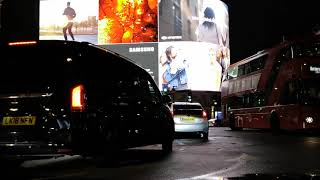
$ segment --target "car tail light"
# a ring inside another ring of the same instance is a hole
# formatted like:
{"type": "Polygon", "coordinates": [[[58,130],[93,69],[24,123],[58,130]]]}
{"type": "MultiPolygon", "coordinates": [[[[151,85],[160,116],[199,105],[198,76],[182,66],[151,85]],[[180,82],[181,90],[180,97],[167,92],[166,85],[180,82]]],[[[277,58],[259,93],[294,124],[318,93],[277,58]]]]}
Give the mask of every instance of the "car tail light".
{"type": "Polygon", "coordinates": [[[29,45],[33,45],[37,43],[36,41],[23,41],[21,42],[11,42],[7,44],[10,46],[16,46],[29,45]]]}
{"type": "Polygon", "coordinates": [[[204,111],[202,111],[202,117],[205,119],[207,119],[207,113],[204,111]]]}
{"type": "Polygon", "coordinates": [[[84,89],[83,85],[79,85],[75,86],[72,90],[71,99],[72,97],[71,102],[71,110],[74,111],[82,111],[84,110],[85,102],[85,96],[84,89]]]}

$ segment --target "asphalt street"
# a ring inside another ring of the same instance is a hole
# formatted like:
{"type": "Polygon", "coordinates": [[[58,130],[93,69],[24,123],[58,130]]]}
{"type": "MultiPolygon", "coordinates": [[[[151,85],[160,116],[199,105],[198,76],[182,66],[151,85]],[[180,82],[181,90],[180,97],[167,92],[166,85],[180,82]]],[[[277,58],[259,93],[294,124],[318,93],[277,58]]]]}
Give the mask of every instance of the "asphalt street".
{"type": "Polygon", "coordinates": [[[311,134],[291,132],[286,132],[274,133],[266,131],[256,130],[232,131],[227,128],[216,128],[210,128],[210,135],[208,143],[198,139],[176,139],[174,142],[174,150],[172,154],[165,156],[161,153],[161,145],[156,145],[126,150],[121,153],[120,163],[117,167],[99,166],[95,160],[91,158],[84,158],[80,156],[66,156],[42,160],[35,160],[27,161],[17,164],[7,161],[8,165],[1,163],[1,169],[2,179],[81,179],[156,179],[219,179],[222,177],[236,177],[247,174],[297,174],[320,175],[320,136],[317,134],[311,134]]]}

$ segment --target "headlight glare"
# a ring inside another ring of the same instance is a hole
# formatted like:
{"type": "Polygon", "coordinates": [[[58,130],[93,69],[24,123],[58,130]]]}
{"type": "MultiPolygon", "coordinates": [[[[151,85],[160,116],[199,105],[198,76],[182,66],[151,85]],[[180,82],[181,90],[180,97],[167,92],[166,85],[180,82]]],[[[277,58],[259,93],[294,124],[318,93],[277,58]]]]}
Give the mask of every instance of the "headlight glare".
{"type": "Polygon", "coordinates": [[[305,121],[310,124],[314,122],[314,119],[311,117],[309,116],[305,118],[305,121]]]}

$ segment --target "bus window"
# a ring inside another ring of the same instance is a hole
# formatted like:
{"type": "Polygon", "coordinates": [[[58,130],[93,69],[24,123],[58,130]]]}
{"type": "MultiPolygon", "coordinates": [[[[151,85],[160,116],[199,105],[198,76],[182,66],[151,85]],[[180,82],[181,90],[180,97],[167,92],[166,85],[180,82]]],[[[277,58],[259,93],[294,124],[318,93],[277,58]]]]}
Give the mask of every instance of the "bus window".
{"type": "Polygon", "coordinates": [[[244,101],[243,96],[236,96],[228,98],[228,110],[233,109],[235,109],[242,108],[244,104],[244,101]]]}
{"type": "Polygon", "coordinates": [[[227,73],[227,79],[232,79],[238,77],[238,66],[236,66],[234,67],[229,69],[227,73]]]}
{"type": "Polygon", "coordinates": [[[246,108],[251,107],[252,107],[252,98],[250,96],[252,95],[249,94],[247,94],[243,96],[244,102],[244,107],[248,107],[246,108]]]}
{"type": "Polygon", "coordinates": [[[298,103],[299,99],[299,91],[298,84],[294,81],[286,83],[286,84],[283,90],[280,95],[280,104],[285,105],[290,104],[294,104],[298,103]]]}
{"type": "Polygon", "coordinates": [[[253,104],[253,107],[259,107],[264,106],[266,105],[265,94],[263,93],[255,93],[253,96],[253,102],[252,100],[253,104]]]}
{"type": "Polygon", "coordinates": [[[243,64],[239,66],[238,69],[238,76],[241,76],[246,74],[245,71],[245,64],[243,64]]]}
{"type": "Polygon", "coordinates": [[[298,43],[294,44],[291,48],[293,52],[292,51],[293,57],[293,58],[304,57],[319,57],[320,55],[320,42],[317,42],[313,43],[305,43],[307,44],[298,43]]]}
{"type": "Polygon", "coordinates": [[[255,92],[257,93],[253,93],[247,94],[243,96],[244,100],[244,107],[248,108],[253,107],[260,107],[266,105],[265,98],[265,94],[260,92],[255,92]]]}
{"type": "Polygon", "coordinates": [[[257,71],[264,68],[266,59],[268,55],[263,55],[265,56],[262,56],[257,59],[254,59],[256,60],[250,62],[250,67],[252,72],[257,71]]]}
{"type": "MultiPolygon", "coordinates": [[[[252,72],[251,69],[251,67],[252,63],[250,62],[251,63],[246,63],[245,66],[245,74],[248,74],[252,72]]],[[[254,59],[253,61],[255,61],[254,59]]]]}
{"type": "Polygon", "coordinates": [[[319,106],[320,104],[320,87],[319,83],[315,83],[314,84],[315,80],[304,80],[303,83],[301,98],[301,100],[302,104],[306,105],[315,106],[319,106]]]}

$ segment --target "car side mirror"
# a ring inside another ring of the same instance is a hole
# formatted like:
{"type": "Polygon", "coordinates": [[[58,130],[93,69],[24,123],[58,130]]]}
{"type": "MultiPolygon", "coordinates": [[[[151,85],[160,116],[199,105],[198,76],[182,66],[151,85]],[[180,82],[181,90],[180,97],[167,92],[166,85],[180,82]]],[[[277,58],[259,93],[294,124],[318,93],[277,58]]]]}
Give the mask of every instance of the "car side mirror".
{"type": "Polygon", "coordinates": [[[162,99],[164,103],[171,104],[172,102],[172,98],[168,95],[162,95],[162,99]]]}

